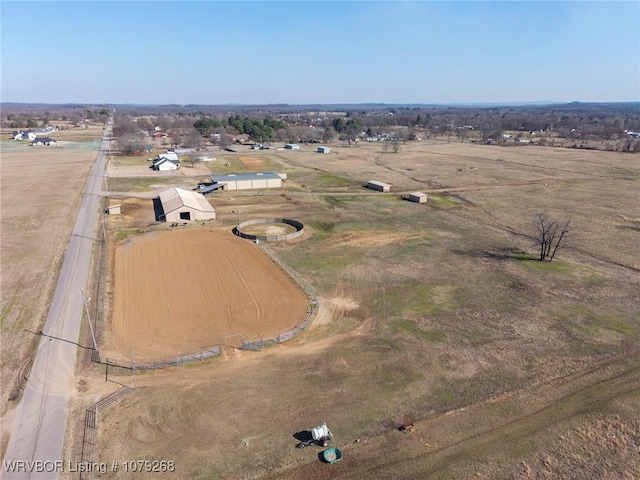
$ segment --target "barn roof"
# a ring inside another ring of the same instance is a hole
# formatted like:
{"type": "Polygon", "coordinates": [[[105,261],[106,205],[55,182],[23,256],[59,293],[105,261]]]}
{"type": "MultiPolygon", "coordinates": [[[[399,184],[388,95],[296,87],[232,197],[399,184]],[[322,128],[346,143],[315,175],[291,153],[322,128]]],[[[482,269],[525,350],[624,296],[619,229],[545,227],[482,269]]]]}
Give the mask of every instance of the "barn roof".
{"type": "Polygon", "coordinates": [[[211,175],[211,179],[212,179],[214,183],[230,182],[248,180],[273,179],[282,179],[278,174],[271,172],[263,172],[261,173],[245,173],[239,174],[217,175],[211,175]]]}
{"type": "Polygon", "coordinates": [[[210,212],[215,213],[215,210],[202,194],[195,192],[175,187],[173,187],[160,193],[159,197],[165,214],[176,210],[183,207],[187,207],[194,210],[205,212],[210,212]]]}

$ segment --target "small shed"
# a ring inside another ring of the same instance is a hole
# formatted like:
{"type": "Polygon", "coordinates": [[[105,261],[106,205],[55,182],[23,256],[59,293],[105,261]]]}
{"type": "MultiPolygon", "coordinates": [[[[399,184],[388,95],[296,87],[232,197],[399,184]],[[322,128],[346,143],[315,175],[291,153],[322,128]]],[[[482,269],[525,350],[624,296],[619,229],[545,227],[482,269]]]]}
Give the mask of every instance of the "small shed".
{"type": "Polygon", "coordinates": [[[331,150],[329,147],[323,146],[319,146],[318,145],[317,150],[318,153],[329,154],[331,150]]]}
{"type": "Polygon", "coordinates": [[[370,180],[365,187],[375,190],[383,192],[390,192],[391,185],[389,184],[373,180],[370,180]]]}
{"type": "Polygon", "coordinates": [[[413,192],[409,194],[408,199],[410,201],[420,203],[426,203],[427,201],[427,194],[422,192],[413,192]]]}
{"type": "Polygon", "coordinates": [[[108,214],[111,215],[121,214],[121,204],[119,203],[117,204],[109,205],[108,210],[108,214]]]}
{"type": "Polygon", "coordinates": [[[285,149],[297,150],[300,149],[300,146],[296,144],[285,144],[285,149]]]}

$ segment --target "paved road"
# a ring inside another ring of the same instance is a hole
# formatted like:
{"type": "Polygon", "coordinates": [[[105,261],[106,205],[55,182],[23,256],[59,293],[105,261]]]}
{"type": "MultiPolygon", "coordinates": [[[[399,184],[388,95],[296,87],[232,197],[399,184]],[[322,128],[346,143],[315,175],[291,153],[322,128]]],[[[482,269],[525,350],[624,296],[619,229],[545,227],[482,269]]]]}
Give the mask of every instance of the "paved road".
{"type": "Polygon", "coordinates": [[[111,130],[110,124],[106,130],[97,158],[86,187],[50,308],[27,385],[9,426],[11,434],[2,469],[2,479],[56,479],[61,471],[56,462],[61,462],[66,471],[67,458],[63,462],[62,455],[69,405],[74,393],[73,379],[78,351],[78,341],[84,304],[80,290],[86,286],[94,241],[101,239],[102,231],[97,228],[99,201],[108,149],[108,140],[111,130]],[[7,472],[7,462],[15,462],[13,470],[18,469],[23,471],[7,472]]]}

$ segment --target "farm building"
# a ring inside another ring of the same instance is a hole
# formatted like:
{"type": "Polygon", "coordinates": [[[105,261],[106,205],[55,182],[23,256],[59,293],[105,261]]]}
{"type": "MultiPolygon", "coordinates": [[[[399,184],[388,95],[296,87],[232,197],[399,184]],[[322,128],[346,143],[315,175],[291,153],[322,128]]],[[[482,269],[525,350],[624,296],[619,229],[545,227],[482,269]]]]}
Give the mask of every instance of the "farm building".
{"type": "Polygon", "coordinates": [[[300,146],[296,144],[285,144],[285,149],[297,150],[300,149],[300,146]]]}
{"type": "Polygon", "coordinates": [[[389,192],[391,187],[391,185],[389,184],[373,180],[372,180],[367,183],[366,187],[372,189],[383,192],[389,192]]]}
{"type": "Polygon", "coordinates": [[[212,182],[215,184],[224,184],[226,190],[241,190],[267,188],[278,188],[282,186],[282,177],[276,173],[268,172],[262,173],[235,174],[221,175],[211,175],[212,182]]]}
{"type": "Polygon", "coordinates": [[[121,214],[121,204],[119,203],[117,204],[109,205],[108,210],[107,210],[109,215],[121,214]]]}
{"type": "Polygon", "coordinates": [[[426,203],[427,201],[427,194],[422,192],[413,192],[409,194],[408,199],[410,201],[420,203],[426,203]]]}
{"type": "Polygon", "coordinates": [[[176,222],[183,221],[216,219],[216,213],[214,209],[202,194],[184,189],[174,187],[160,193],[159,198],[162,206],[163,212],[162,218],[168,222],[176,222]]]}
{"type": "Polygon", "coordinates": [[[317,151],[318,153],[329,154],[331,150],[329,147],[323,146],[318,146],[317,151]]]}

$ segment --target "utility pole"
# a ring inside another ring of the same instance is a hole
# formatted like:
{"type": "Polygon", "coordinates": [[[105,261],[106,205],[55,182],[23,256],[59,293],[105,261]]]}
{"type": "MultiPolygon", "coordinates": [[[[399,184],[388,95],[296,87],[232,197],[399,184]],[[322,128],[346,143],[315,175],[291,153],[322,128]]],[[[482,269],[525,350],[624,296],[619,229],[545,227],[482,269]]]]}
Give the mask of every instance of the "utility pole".
{"type": "Polygon", "coordinates": [[[88,303],[91,299],[92,298],[87,299],[85,298],[84,289],[82,289],[78,292],[81,294],[83,301],[85,309],[85,311],[91,334],[93,342],[93,349],[97,351],[97,344],[95,336],[93,327],[91,322],[89,313],[88,308],[88,303]]]}

